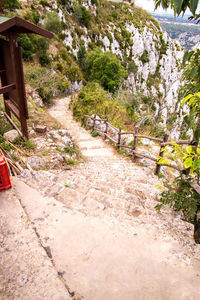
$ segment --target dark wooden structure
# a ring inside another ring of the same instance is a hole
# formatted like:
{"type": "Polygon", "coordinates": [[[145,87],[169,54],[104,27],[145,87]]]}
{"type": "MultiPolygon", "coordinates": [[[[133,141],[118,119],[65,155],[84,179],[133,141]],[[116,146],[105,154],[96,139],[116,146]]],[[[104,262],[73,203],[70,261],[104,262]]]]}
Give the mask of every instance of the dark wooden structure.
{"type": "Polygon", "coordinates": [[[0,94],[3,94],[5,109],[5,115],[13,126],[12,115],[13,113],[20,122],[21,124],[21,129],[22,135],[28,138],[27,122],[28,116],[27,102],[26,98],[24,78],[22,59],[21,50],[17,43],[17,35],[27,33],[34,33],[48,38],[52,38],[53,34],[46,30],[45,30],[18,17],[8,18],[4,17],[0,17],[0,37],[2,34],[3,38],[0,38],[0,75],[1,81],[0,94]]]}

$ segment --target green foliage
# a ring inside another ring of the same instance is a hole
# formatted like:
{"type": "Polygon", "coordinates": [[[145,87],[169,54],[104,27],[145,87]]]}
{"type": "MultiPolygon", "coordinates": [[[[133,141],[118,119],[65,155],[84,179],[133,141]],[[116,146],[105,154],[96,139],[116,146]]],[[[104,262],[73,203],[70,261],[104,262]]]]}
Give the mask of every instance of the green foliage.
{"type": "Polygon", "coordinates": [[[6,142],[4,138],[0,136],[0,144],[2,148],[6,151],[10,151],[12,149],[14,148],[9,144],[11,143],[6,142]]]}
{"type": "Polygon", "coordinates": [[[81,71],[79,67],[71,56],[70,56],[65,48],[61,46],[58,54],[54,56],[54,64],[53,62],[54,69],[59,71],[65,76],[72,82],[78,81],[79,82],[84,79],[81,71]]]}
{"type": "Polygon", "coordinates": [[[13,129],[11,125],[7,120],[1,113],[0,116],[0,135],[4,135],[4,133],[12,129],[13,129]]]}
{"type": "Polygon", "coordinates": [[[78,62],[81,69],[83,70],[85,66],[85,65],[86,49],[84,45],[81,45],[77,53],[78,62]]]}
{"type": "Polygon", "coordinates": [[[39,56],[39,61],[41,66],[46,67],[44,66],[49,66],[51,62],[51,60],[49,56],[45,53],[41,53],[39,56]]]}
{"type": "Polygon", "coordinates": [[[91,17],[91,15],[84,6],[80,5],[76,3],[75,3],[72,8],[73,12],[73,15],[76,21],[78,21],[80,24],[81,25],[88,27],[90,23],[91,17]]]}
{"type": "Polygon", "coordinates": [[[198,144],[200,137],[200,92],[194,94],[190,94],[183,99],[182,105],[186,104],[187,103],[190,109],[190,114],[184,118],[187,123],[188,125],[188,128],[192,128],[193,129],[193,133],[194,139],[197,143],[198,144]]]}
{"type": "Polygon", "coordinates": [[[17,40],[20,47],[21,45],[22,49],[22,55],[24,60],[27,61],[33,61],[33,58],[34,54],[37,54],[39,60],[42,66],[43,65],[44,66],[49,65],[51,60],[47,54],[47,51],[49,47],[49,43],[48,39],[45,38],[40,36],[34,35],[22,34],[24,35],[20,35],[17,40]]]}
{"type": "Polygon", "coordinates": [[[51,4],[44,0],[40,0],[39,4],[40,3],[43,7],[47,6],[45,7],[51,7],[51,4]]]}
{"type": "Polygon", "coordinates": [[[65,162],[69,165],[76,165],[77,163],[77,161],[73,159],[69,158],[64,160],[66,161],[65,162]]]}
{"type": "Polygon", "coordinates": [[[132,60],[131,60],[128,65],[128,73],[132,73],[137,74],[138,68],[138,67],[134,61],[132,60]]]}
{"type": "Polygon", "coordinates": [[[34,87],[44,102],[49,103],[51,98],[55,95],[57,95],[62,94],[68,87],[69,89],[69,83],[65,77],[60,72],[54,73],[51,69],[40,67],[35,67],[29,66],[26,68],[25,77],[26,81],[32,86],[34,87]]]}
{"type": "Polygon", "coordinates": [[[195,14],[198,6],[199,0],[162,0],[154,0],[155,4],[155,8],[157,8],[160,6],[161,6],[165,9],[168,9],[166,8],[171,7],[174,11],[175,14],[179,15],[182,13],[184,14],[187,8],[189,8],[192,13],[195,19],[196,18],[198,20],[200,16],[198,15],[196,16],[195,14]]]}
{"type": "Polygon", "coordinates": [[[118,149],[118,153],[123,155],[126,154],[126,150],[124,149],[118,149]]]}
{"type": "Polygon", "coordinates": [[[82,88],[81,92],[79,94],[74,100],[72,105],[74,117],[79,120],[83,122],[85,121],[85,115],[91,115],[97,113],[102,118],[109,117],[109,122],[115,126],[119,127],[120,126],[124,126],[125,123],[130,124],[132,123],[132,119],[128,116],[125,105],[120,105],[120,99],[115,98],[111,99],[108,93],[97,83],[93,82],[89,82],[86,86],[82,88]]]}
{"type": "Polygon", "coordinates": [[[55,12],[50,12],[52,13],[48,13],[46,18],[45,21],[44,26],[45,24],[45,29],[46,29],[56,34],[57,34],[61,33],[62,27],[58,14],[55,12]]]}
{"type": "Polygon", "coordinates": [[[127,72],[121,64],[119,60],[116,55],[115,55],[110,52],[103,52],[98,48],[93,51],[89,52],[86,57],[85,64],[85,72],[87,75],[88,80],[93,81],[91,80],[95,80],[101,84],[107,90],[111,92],[112,92],[116,91],[119,87],[123,79],[127,77],[127,72]]]}
{"type": "Polygon", "coordinates": [[[60,4],[65,6],[66,5],[69,3],[69,0],[57,0],[58,4],[59,2],[60,4]]]}
{"type": "Polygon", "coordinates": [[[181,96],[185,96],[189,94],[190,93],[196,93],[199,91],[200,83],[200,49],[196,49],[195,51],[189,51],[185,53],[183,60],[184,73],[183,74],[183,79],[185,83],[182,89],[181,90],[181,96]]]}
{"type": "Polygon", "coordinates": [[[38,13],[34,12],[32,12],[32,16],[33,22],[34,24],[38,24],[40,19],[40,15],[38,13]]]}
{"type": "Polygon", "coordinates": [[[65,145],[64,152],[70,154],[72,156],[75,152],[76,154],[76,149],[73,149],[75,148],[68,145],[66,147],[65,145]]]}
{"type": "Polygon", "coordinates": [[[179,168],[183,170],[184,168],[186,169],[190,168],[190,173],[198,175],[199,174],[200,162],[200,148],[190,145],[186,147],[186,148],[182,146],[175,143],[173,143],[173,149],[170,148],[172,147],[166,146],[163,150],[165,157],[160,157],[158,161],[160,164],[165,163],[171,166],[171,162],[174,161],[178,164],[179,168]]]}
{"type": "Polygon", "coordinates": [[[2,0],[0,3],[0,9],[4,10],[5,9],[12,11],[16,9],[22,8],[21,7],[20,1],[16,0],[2,0]]]}
{"type": "Polygon", "coordinates": [[[93,137],[97,137],[101,135],[100,134],[98,131],[94,130],[93,131],[92,129],[91,134],[93,137]]]}
{"type": "Polygon", "coordinates": [[[145,49],[141,57],[139,58],[142,62],[144,64],[148,62],[149,62],[148,51],[146,50],[145,49]]]}
{"type": "Polygon", "coordinates": [[[23,141],[22,142],[22,146],[27,150],[34,150],[36,147],[36,145],[33,141],[29,140],[25,140],[23,141]]]}
{"type": "Polygon", "coordinates": [[[192,179],[189,177],[183,180],[181,177],[176,177],[172,185],[167,185],[167,190],[163,191],[160,196],[160,198],[161,204],[160,204],[156,206],[157,210],[161,209],[163,205],[168,205],[174,209],[176,211],[182,211],[186,220],[194,224],[195,224],[196,220],[196,213],[198,209],[200,206],[200,195],[191,187],[189,183],[192,179]]]}
{"type": "Polygon", "coordinates": [[[22,55],[24,60],[27,61],[32,61],[33,59],[33,54],[35,53],[36,49],[32,39],[31,40],[31,36],[26,34],[25,34],[18,36],[18,43],[21,48],[22,46],[22,55]]]}

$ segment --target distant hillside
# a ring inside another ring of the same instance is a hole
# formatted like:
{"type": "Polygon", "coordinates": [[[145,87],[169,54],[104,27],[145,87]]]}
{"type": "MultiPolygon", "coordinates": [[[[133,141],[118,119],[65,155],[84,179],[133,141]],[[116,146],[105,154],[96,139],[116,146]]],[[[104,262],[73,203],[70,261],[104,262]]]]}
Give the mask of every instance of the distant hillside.
{"type": "Polygon", "coordinates": [[[154,16],[159,22],[162,28],[169,34],[172,39],[175,39],[179,41],[181,46],[186,50],[186,51],[192,49],[199,41],[200,43],[200,25],[194,24],[194,22],[189,20],[188,19],[187,17],[181,18],[180,17],[175,20],[173,16],[162,16],[154,14],[153,13],[154,16]]]}

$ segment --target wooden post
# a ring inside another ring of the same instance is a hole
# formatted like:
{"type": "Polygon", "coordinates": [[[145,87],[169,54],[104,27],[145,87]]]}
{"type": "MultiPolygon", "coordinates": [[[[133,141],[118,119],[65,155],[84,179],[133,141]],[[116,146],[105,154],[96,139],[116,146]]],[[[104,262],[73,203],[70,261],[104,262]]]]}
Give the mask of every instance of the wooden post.
{"type": "MultiPolygon", "coordinates": [[[[155,175],[157,175],[158,176],[160,172],[161,168],[161,165],[157,162],[156,166],[155,175]]],[[[167,142],[167,141],[169,137],[170,136],[166,133],[163,138],[163,143],[167,142]]],[[[161,146],[160,150],[159,157],[163,157],[164,155],[163,150],[164,146],[161,146]]]]}
{"type": "Polygon", "coordinates": [[[108,116],[105,122],[106,128],[105,127],[104,137],[104,141],[106,139],[106,135],[108,131],[108,123],[109,121],[108,116]]]}
{"type": "Polygon", "coordinates": [[[95,128],[95,124],[96,118],[96,114],[94,115],[93,126],[93,131],[95,128]]]}
{"type": "MultiPolygon", "coordinates": [[[[136,150],[137,144],[137,136],[135,136],[136,135],[137,135],[139,130],[138,127],[135,127],[135,131],[134,136],[134,141],[133,148],[131,149],[136,150]]],[[[133,160],[135,157],[134,152],[133,154],[133,160]]]]}
{"type": "Polygon", "coordinates": [[[121,125],[118,132],[118,140],[117,145],[117,149],[120,149],[121,137],[121,129],[122,131],[121,125]]]}

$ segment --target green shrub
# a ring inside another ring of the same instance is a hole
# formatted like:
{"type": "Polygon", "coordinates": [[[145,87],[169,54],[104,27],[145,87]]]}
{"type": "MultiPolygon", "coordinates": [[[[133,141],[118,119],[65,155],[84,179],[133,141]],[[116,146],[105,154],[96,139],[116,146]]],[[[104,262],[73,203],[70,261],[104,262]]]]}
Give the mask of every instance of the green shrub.
{"type": "Polygon", "coordinates": [[[40,15],[38,13],[34,12],[32,12],[32,19],[34,24],[38,24],[40,19],[40,15]]]}
{"type": "Polygon", "coordinates": [[[72,105],[74,117],[79,120],[83,122],[85,121],[85,115],[91,115],[96,113],[102,118],[109,117],[109,122],[117,127],[122,126],[124,129],[124,124],[131,124],[132,122],[127,113],[125,105],[120,105],[121,100],[115,98],[111,99],[108,93],[97,83],[93,82],[89,82],[86,86],[82,88],[81,92],[79,94],[74,100],[72,105]]]}
{"type": "Polygon", "coordinates": [[[76,4],[75,4],[72,9],[73,9],[74,16],[75,20],[79,22],[81,26],[82,25],[88,27],[90,23],[91,17],[91,15],[84,6],[76,4]]]}
{"type": "Polygon", "coordinates": [[[79,67],[75,62],[73,58],[70,56],[65,48],[61,47],[59,52],[54,58],[54,63],[53,63],[55,71],[56,70],[58,70],[72,82],[76,81],[81,82],[79,81],[83,80],[83,76],[81,71],[79,67]]]}
{"type": "Polygon", "coordinates": [[[22,56],[25,61],[32,61],[33,59],[33,55],[36,51],[36,48],[34,43],[33,40],[30,35],[24,34],[22,35],[20,35],[17,40],[20,47],[22,47],[22,56]]]}
{"type": "MultiPolygon", "coordinates": [[[[17,40],[20,47],[22,47],[22,55],[24,60],[27,61],[32,61],[33,59],[33,55],[36,54],[37,54],[38,58],[42,55],[43,55],[43,59],[41,59],[41,62],[44,63],[44,56],[48,54],[46,54],[49,47],[49,43],[48,39],[45,38],[40,36],[34,35],[22,34],[24,35],[20,35],[17,40]]],[[[46,61],[48,60],[46,57],[46,61]]]]}
{"type": "Polygon", "coordinates": [[[100,136],[100,133],[98,131],[94,130],[92,130],[91,133],[92,137],[96,137],[100,136]]]}
{"type": "Polygon", "coordinates": [[[43,67],[46,66],[50,65],[51,61],[51,58],[45,53],[43,53],[39,55],[39,61],[42,67],[43,65],[43,67]]]}
{"type": "Polygon", "coordinates": [[[1,2],[2,8],[3,8],[13,11],[13,10],[21,8],[21,6],[20,1],[16,0],[5,0],[7,1],[2,1],[2,4],[1,2]]]}
{"type": "Polygon", "coordinates": [[[47,6],[45,7],[51,7],[51,4],[44,0],[42,0],[39,2],[43,7],[47,6]]]}
{"type": "Polygon", "coordinates": [[[51,98],[56,95],[58,95],[62,93],[68,88],[69,88],[69,83],[67,80],[64,75],[62,75],[58,70],[56,73],[51,71],[53,70],[51,69],[50,69],[42,67],[32,66],[28,66],[25,71],[25,78],[28,83],[35,88],[38,93],[44,102],[49,103],[51,98]]]}
{"type": "Polygon", "coordinates": [[[50,12],[52,13],[48,13],[44,24],[46,29],[56,34],[57,34],[61,33],[62,27],[58,14],[55,12],[50,12]]]}
{"type": "Polygon", "coordinates": [[[86,49],[84,45],[81,45],[79,48],[79,49],[77,53],[77,57],[80,68],[83,70],[85,66],[85,65],[86,49]]]}
{"type": "Polygon", "coordinates": [[[107,90],[111,92],[112,92],[116,91],[119,87],[123,79],[127,77],[127,72],[121,64],[119,60],[116,55],[115,55],[110,52],[103,52],[98,48],[93,51],[89,52],[86,57],[85,64],[85,71],[89,80],[95,80],[101,84],[107,90]]]}
{"type": "Polygon", "coordinates": [[[77,152],[76,151],[73,147],[72,147],[68,145],[64,148],[64,152],[69,154],[72,155],[77,152]]]}
{"type": "Polygon", "coordinates": [[[11,125],[4,116],[0,114],[0,135],[4,135],[4,133],[12,129],[13,129],[11,125]]]}
{"type": "Polygon", "coordinates": [[[162,206],[167,204],[171,207],[176,211],[182,211],[186,220],[194,224],[196,220],[195,219],[198,208],[200,208],[200,195],[191,187],[189,183],[191,181],[191,177],[184,180],[180,177],[178,177],[174,180],[173,184],[167,185],[167,190],[161,193],[160,198],[161,204],[157,205],[156,207],[159,211],[162,207],[162,206]]]}
{"type": "Polygon", "coordinates": [[[144,64],[148,62],[149,62],[148,51],[146,50],[145,49],[141,57],[139,58],[142,62],[144,64]]]}

